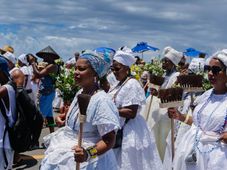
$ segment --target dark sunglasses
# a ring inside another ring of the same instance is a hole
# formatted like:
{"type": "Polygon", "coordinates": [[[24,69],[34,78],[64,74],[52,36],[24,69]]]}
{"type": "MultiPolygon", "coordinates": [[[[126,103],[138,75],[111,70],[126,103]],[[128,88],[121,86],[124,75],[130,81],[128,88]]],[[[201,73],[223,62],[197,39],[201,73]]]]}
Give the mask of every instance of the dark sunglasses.
{"type": "Polygon", "coordinates": [[[204,68],[205,73],[206,72],[213,71],[211,72],[215,75],[219,74],[220,71],[224,71],[222,70],[224,69],[218,66],[212,66],[212,67],[208,65],[205,65],[204,68]]]}

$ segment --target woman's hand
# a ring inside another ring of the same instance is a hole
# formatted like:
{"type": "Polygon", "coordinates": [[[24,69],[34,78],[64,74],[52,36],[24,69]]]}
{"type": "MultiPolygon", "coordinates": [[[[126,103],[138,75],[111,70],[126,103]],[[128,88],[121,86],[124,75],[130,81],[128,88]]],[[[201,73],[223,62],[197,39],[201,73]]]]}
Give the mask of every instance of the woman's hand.
{"type": "Polygon", "coordinates": [[[221,136],[219,140],[227,144],[227,132],[223,132],[221,135],[221,136]]]}
{"type": "Polygon", "coordinates": [[[55,119],[55,121],[58,127],[64,126],[65,124],[65,120],[66,114],[59,114],[55,119]]]}
{"type": "Polygon", "coordinates": [[[168,114],[169,118],[171,118],[182,121],[182,119],[185,119],[181,116],[183,115],[175,108],[168,108],[168,114]]]}
{"type": "Polygon", "coordinates": [[[156,96],[158,96],[158,91],[154,88],[150,88],[150,91],[151,95],[156,96]]]}
{"type": "Polygon", "coordinates": [[[77,146],[75,146],[72,148],[75,152],[74,153],[74,159],[76,162],[80,162],[81,163],[86,161],[88,157],[88,155],[85,149],[81,147],[77,146]]]}

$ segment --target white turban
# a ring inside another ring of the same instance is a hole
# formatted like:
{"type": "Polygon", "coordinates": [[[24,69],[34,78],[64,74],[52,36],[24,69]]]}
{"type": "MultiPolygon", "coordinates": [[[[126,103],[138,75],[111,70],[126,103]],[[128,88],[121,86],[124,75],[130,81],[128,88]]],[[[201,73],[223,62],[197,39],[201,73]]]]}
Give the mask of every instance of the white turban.
{"type": "Polygon", "coordinates": [[[14,54],[10,52],[7,52],[3,54],[3,58],[4,57],[8,60],[12,62],[14,64],[16,64],[17,60],[14,54]]]}
{"type": "Polygon", "coordinates": [[[136,59],[135,59],[131,50],[125,47],[124,48],[124,49],[116,51],[115,56],[114,54],[113,60],[114,60],[126,66],[131,67],[136,61],[136,59]]]}
{"type": "Polygon", "coordinates": [[[196,74],[197,73],[203,72],[204,70],[204,66],[206,62],[204,58],[193,58],[189,65],[188,70],[191,72],[196,74]]]}
{"type": "Polygon", "coordinates": [[[27,60],[26,54],[22,54],[18,57],[18,61],[19,60],[24,64],[27,66],[29,64],[27,60]]]}
{"type": "MultiPolygon", "coordinates": [[[[223,49],[223,50],[217,52],[212,55],[212,58],[214,58],[214,57],[218,59],[223,62],[223,64],[227,67],[227,49],[223,49]]],[[[227,69],[226,70],[226,75],[227,73],[227,69]]]]}
{"type": "Polygon", "coordinates": [[[171,47],[167,46],[169,47],[165,47],[163,53],[164,58],[169,58],[167,59],[171,60],[174,65],[178,65],[178,64],[182,58],[183,57],[183,53],[176,50],[171,47]]]}

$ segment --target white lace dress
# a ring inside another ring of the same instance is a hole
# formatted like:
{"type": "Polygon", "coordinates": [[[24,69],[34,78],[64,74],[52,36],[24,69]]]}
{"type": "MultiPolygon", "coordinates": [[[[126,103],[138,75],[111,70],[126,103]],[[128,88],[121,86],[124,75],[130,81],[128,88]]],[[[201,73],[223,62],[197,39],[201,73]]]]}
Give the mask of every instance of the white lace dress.
{"type": "MultiPolygon", "coordinates": [[[[10,145],[8,133],[7,131],[6,134],[4,143],[4,147],[3,144],[3,138],[5,126],[5,119],[2,114],[3,113],[0,113],[0,169],[3,170],[5,165],[5,163],[3,155],[3,147],[5,150],[6,154],[9,165],[8,165],[7,169],[12,169],[13,162],[13,158],[14,152],[11,147],[10,145]]],[[[7,118],[8,116],[9,121],[9,125],[12,126],[14,124],[16,117],[16,113],[15,108],[16,110],[15,96],[15,92],[12,86],[8,85],[4,85],[7,89],[8,94],[9,98],[9,109],[8,109],[5,107],[7,118]]],[[[2,101],[4,102],[3,99],[2,101]]],[[[0,111],[1,112],[1,109],[0,111]]]]}
{"type": "MultiPolygon", "coordinates": [[[[145,102],[145,95],[143,90],[138,81],[134,79],[130,79],[122,86],[120,90],[118,89],[121,87],[116,87],[110,90],[109,94],[113,97],[115,93],[119,93],[116,96],[115,101],[117,108],[121,107],[133,105],[139,105],[136,117],[134,119],[130,119],[124,127],[123,134],[123,139],[121,148],[114,149],[117,160],[118,161],[119,169],[124,170],[162,170],[162,165],[157,149],[155,142],[155,139],[153,134],[150,130],[146,122],[140,113],[141,107],[145,102]]],[[[124,125],[125,119],[126,118],[120,117],[121,127],[124,125]]]]}
{"type": "Polygon", "coordinates": [[[185,134],[182,138],[177,148],[174,161],[174,170],[214,170],[227,169],[227,157],[226,159],[227,151],[227,145],[221,142],[216,142],[220,136],[219,132],[225,130],[223,131],[227,131],[226,127],[224,127],[226,120],[225,122],[227,111],[227,94],[221,95],[217,95],[213,94],[211,89],[199,97],[195,102],[197,105],[193,113],[193,123],[191,127],[185,134]],[[186,159],[192,151],[194,147],[197,159],[197,163],[187,163],[186,159]]]}
{"type": "MultiPolygon", "coordinates": [[[[41,163],[41,170],[52,170],[54,169],[59,170],[75,170],[76,164],[74,160],[74,153],[72,147],[76,145],[78,141],[78,135],[79,125],[78,112],[77,95],[81,92],[78,92],[72,103],[70,107],[67,115],[66,126],[49,135],[44,137],[45,145],[47,146],[47,150],[45,152],[45,156],[41,163]]],[[[94,146],[102,138],[100,137],[110,132],[119,129],[119,119],[118,112],[116,107],[109,96],[103,91],[100,91],[93,95],[88,106],[86,122],[84,124],[83,138],[82,147],[86,148],[90,146],[94,146]]],[[[112,149],[94,159],[89,160],[91,161],[80,163],[80,170],[106,170],[104,169],[113,170],[117,170],[117,163],[112,149]]]]}

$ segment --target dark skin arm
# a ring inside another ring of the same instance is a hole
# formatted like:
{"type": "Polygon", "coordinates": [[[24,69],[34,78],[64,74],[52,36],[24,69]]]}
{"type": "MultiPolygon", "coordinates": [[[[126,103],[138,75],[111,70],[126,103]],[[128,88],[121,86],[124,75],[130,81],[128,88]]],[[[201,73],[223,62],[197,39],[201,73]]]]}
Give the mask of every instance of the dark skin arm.
{"type": "Polygon", "coordinates": [[[32,64],[34,76],[34,78],[41,78],[45,76],[50,74],[51,73],[56,73],[58,68],[57,67],[56,65],[52,64],[50,64],[46,67],[40,71],[38,69],[36,63],[33,62],[32,64]]]}
{"type": "Polygon", "coordinates": [[[8,93],[6,87],[2,86],[0,88],[0,99],[3,99],[7,108],[9,108],[9,100],[8,93]]]}
{"type": "Polygon", "coordinates": [[[223,132],[221,135],[220,139],[218,139],[222,142],[226,143],[227,145],[227,132],[223,132]]]}
{"type": "Polygon", "coordinates": [[[131,105],[126,107],[120,108],[118,109],[119,113],[120,116],[125,118],[134,119],[136,116],[138,108],[138,105],[131,105]]]}
{"type": "MultiPolygon", "coordinates": [[[[95,148],[97,151],[97,155],[100,155],[104,153],[113,147],[115,142],[115,131],[112,131],[106,134],[107,135],[102,136],[102,140],[100,140],[100,141],[96,143],[95,148]]],[[[73,147],[74,152],[75,150],[74,157],[76,162],[85,162],[87,160],[88,156],[85,149],[81,147],[77,146],[73,147]]]]}

